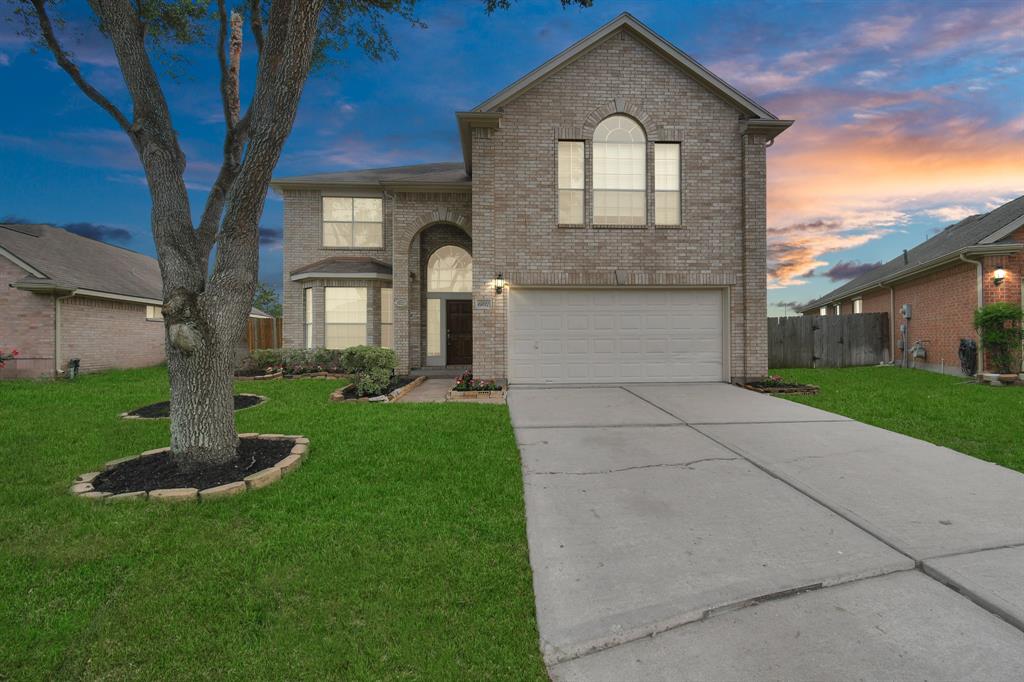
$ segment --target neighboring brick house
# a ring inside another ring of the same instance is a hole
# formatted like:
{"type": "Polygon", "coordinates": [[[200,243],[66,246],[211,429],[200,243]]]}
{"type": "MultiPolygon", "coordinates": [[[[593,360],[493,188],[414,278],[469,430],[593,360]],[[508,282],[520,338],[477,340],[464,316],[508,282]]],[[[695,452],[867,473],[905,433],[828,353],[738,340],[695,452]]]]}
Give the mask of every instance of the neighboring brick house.
{"type": "Polygon", "coordinates": [[[164,361],[164,326],[160,318],[161,290],[159,270],[156,259],[50,226],[48,225],[0,225],[0,348],[19,350],[19,356],[0,370],[0,378],[27,378],[50,377],[64,373],[69,359],[79,358],[81,371],[154,365],[164,361]]]}
{"type": "Polygon", "coordinates": [[[979,339],[972,323],[974,311],[983,305],[1003,301],[1021,304],[1024,272],[1024,195],[985,214],[972,216],[946,228],[931,238],[900,256],[854,279],[833,291],[808,303],[799,310],[805,315],[826,315],[884,312],[889,314],[895,360],[902,365],[905,356],[898,347],[899,327],[903,323],[902,306],[911,304],[911,318],[907,324],[908,349],[918,340],[926,341],[927,359],[913,364],[928,369],[959,372],[960,363],[958,353],[961,338],[979,339]]]}
{"type": "Polygon", "coordinates": [[[780,120],[625,13],[468,112],[457,112],[464,161],[280,178],[271,184],[284,198],[284,335],[286,347],[343,347],[364,342],[394,347],[401,372],[428,366],[471,366],[476,375],[524,383],[556,383],[739,380],[766,374],[766,146],[793,122],[780,120]]]}

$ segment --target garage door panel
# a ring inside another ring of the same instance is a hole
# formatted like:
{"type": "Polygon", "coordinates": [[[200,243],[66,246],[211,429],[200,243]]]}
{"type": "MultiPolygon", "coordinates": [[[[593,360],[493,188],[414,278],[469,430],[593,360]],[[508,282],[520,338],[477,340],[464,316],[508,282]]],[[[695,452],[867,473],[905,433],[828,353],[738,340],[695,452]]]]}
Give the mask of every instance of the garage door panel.
{"type": "Polygon", "coordinates": [[[723,336],[724,332],[722,294],[720,290],[621,289],[617,290],[543,289],[514,289],[510,292],[509,323],[509,379],[518,382],[574,383],[627,381],[720,381],[723,377],[723,336]]]}

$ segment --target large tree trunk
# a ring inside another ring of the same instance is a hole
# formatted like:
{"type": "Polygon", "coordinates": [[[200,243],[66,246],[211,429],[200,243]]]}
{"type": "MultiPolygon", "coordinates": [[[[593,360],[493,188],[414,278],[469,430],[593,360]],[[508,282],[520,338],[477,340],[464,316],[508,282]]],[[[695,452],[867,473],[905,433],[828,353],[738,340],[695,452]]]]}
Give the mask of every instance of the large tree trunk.
{"type": "Polygon", "coordinates": [[[260,52],[253,100],[245,116],[240,118],[238,79],[242,23],[240,15],[231,16],[230,49],[224,52],[229,29],[226,2],[217,3],[220,28],[218,46],[227,129],[224,162],[207,200],[198,229],[193,229],[188,195],[184,180],[185,161],[158,76],[146,50],[147,27],[139,13],[143,4],[125,0],[89,0],[103,30],[112,43],[133,107],[131,120],[87,81],[58,42],[48,17],[45,0],[32,0],[42,34],[57,60],[82,90],[116,120],[137,149],[152,197],[152,227],[162,274],[170,388],[171,458],[181,466],[191,469],[226,462],[235,456],[238,441],[234,426],[233,379],[236,357],[256,287],[258,272],[258,227],[271,174],[293,124],[301,92],[310,68],[323,0],[275,0],[269,5],[265,33],[258,3],[253,3],[252,21],[260,52]],[[211,274],[208,261],[216,241],[216,265],[211,274]]]}
{"type": "Polygon", "coordinates": [[[170,427],[172,460],[182,468],[191,469],[227,462],[234,457],[238,441],[234,422],[233,383],[234,362],[236,349],[227,347],[211,337],[202,349],[186,354],[168,348],[168,372],[171,394],[170,427]]]}

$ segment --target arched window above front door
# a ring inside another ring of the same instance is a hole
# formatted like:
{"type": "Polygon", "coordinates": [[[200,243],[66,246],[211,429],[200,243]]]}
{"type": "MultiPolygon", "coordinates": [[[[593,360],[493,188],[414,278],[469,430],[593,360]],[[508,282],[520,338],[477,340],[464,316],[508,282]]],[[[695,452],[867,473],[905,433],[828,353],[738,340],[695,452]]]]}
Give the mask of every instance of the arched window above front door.
{"type": "Polygon", "coordinates": [[[448,245],[440,248],[431,255],[427,264],[427,292],[472,292],[472,257],[467,251],[457,246],[448,245]]]}

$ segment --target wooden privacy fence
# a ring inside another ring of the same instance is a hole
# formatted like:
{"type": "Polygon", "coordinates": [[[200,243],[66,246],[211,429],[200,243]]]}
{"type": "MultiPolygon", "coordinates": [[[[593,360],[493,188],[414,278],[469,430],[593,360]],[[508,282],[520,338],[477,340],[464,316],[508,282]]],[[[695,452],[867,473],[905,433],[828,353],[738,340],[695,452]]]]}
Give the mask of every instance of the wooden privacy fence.
{"type": "Polygon", "coordinates": [[[279,318],[261,318],[249,317],[248,322],[248,345],[249,353],[256,349],[277,348],[282,348],[283,319],[279,318]]]}
{"type": "Polygon", "coordinates": [[[879,364],[890,359],[889,340],[889,322],[887,313],[868,313],[852,315],[785,317],[768,318],[768,338],[769,368],[809,368],[858,366],[879,364]]]}

